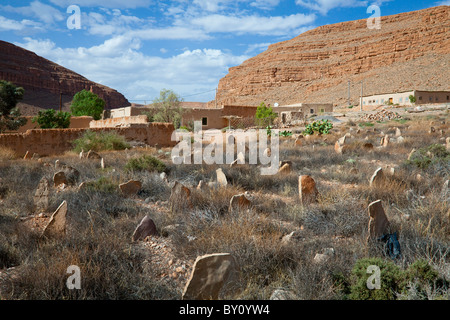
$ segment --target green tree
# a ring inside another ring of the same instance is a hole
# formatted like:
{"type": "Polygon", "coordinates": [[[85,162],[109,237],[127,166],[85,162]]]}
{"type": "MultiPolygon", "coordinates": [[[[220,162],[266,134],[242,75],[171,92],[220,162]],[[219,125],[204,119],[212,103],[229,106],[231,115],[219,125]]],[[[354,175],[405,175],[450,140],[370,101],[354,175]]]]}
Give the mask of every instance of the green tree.
{"type": "Polygon", "coordinates": [[[20,111],[16,106],[19,101],[23,99],[24,93],[24,88],[15,86],[13,83],[4,80],[0,80],[0,132],[3,132],[7,130],[16,130],[27,122],[26,118],[22,117],[20,111]]]}
{"type": "Polygon", "coordinates": [[[162,122],[173,123],[176,129],[180,127],[182,118],[183,110],[181,106],[182,98],[177,95],[174,91],[166,89],[162,89],[159,96],[153,102],[151,111],[143,113],[147,115],[150,122],[162,122]]]}
{"type": "Polygon", "coordinates": [[[50,109],[43,111],[39,111],[38,116],[33,117],[32,122],[35,123],[36,121],[41,129],[64,128],[68,128],[70,125],[70,121],[71,115],[67,112],[60,112],[56,113],[56,111],[52,109],[50,109]]]}
{"type": "Polygon", "coordinates": [[[409,98],[409,99],[411,103],[415,103],[416,101],[416,97],[414,95],[410,95],[409,98]]]}
{"type": "Polygon", "coordinates": [[[256,120],[255,121],[257,125],[267,127],[272,125],[276,117],[277,119],[277,115],[273,110],[271,106],[267,107],[264,102],[260,102],[262,103],[257,107],[257,110],[255,116],[256,120]]]}
{"type": "Polygon", "coordinates": [[[72,115],[77,116],[92,116],[96,120],[100,119],[105,106],[105,101],[93,92],[83,89],[83,90],[75,94],[70,108],[71,108],[72,115]]]}

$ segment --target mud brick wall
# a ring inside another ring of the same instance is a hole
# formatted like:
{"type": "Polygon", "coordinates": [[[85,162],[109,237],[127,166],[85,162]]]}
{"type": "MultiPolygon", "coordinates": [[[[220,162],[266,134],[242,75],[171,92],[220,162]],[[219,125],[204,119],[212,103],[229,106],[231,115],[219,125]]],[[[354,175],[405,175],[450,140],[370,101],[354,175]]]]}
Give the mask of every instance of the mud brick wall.
{"type": "Polygon", "coordinates": [[[43,129],[29,130],[24,133],[0,134],[0,146],[4,146],[13,150],[20,156],[24,156],[28,150],[32,154],[37,153],[41,156],[45,156],[59,154],[63,153],[73,148],[72,141],[80,137],[86,130],[97,131],[111,131],[116,132],[120,135],[124,136],[127,141],[137,141],[145,143],[151,146],[169,147],[173,146],[177,143],[171,140],[171,136],[174,129],[173,124],[165,123],[149,123],[147,126],[141,127],[109,128],[73,129],[43,129]]]}

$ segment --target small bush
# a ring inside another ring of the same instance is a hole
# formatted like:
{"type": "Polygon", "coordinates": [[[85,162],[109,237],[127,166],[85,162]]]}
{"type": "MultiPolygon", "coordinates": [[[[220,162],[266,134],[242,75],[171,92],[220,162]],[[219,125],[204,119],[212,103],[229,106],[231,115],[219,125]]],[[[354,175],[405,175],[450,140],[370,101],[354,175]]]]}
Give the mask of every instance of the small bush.
{"type": "Polygon", "coordinates": [[[407,164],[413,165],[421,169],[427,170],[430,169],[435,169],[435,171],[442,171],[444,175],[450,170],[450,153],[444,145],[438,144],[432,144],[431,146],[425,147],[419,149],[412,154],[410,158],[407,162],[407,164]]]}
{"type": "Polygon", "coordinates": [[[113,193],[118,191],[118,185],[113,182],[109,179],[104,177],[102,177],[97,180],[93,181],[85,182],[85,190],[89,192],[94,191],[96,191],[108,193],[113,193]]]}
{"type": "Polygon", "coordinates": [[[363,122],[358,124],[361,128],[368,127],[373,127],[374,125],[373,123],[369,122],[363,122]]]}
{"type": "Polygon", "coordinates": [[[328,134],[331,129],[333,128],[333,124],[328,120],[319,120],[307,125],[305,131],[304,129],[303,134],[308,135],[313,135],[315,131],[316,132],[320,134],[328,134]]]}
{"type": "Polygon", "coordinates": [[[73,141],[74,149],[75,152],[79,152],[83,150],[87,151],[90,150],[98,151],[113,150],[123,150],[131,147],[126,141],[124,137],[117,134],[113,132],[94,132],[89,130],[84,133],[82,137],[73,141]]]}
{"type": "Polygon", "coordinates": [[[151,156],[145,155],[139,158],[130,159],[126,165],[125,169],[129,170],[142,171],[146,170],[147,171],[156,171],[160,173],[164,172],[166,170],[166,166],[163,162],[156,158],[151,156]]]}
{"type": "Polygon", "coordinates": [[[380,258],[364,258],[358,260],[354,266],[351,273],[352,281],[349,298],[353,300],[396,300],[396,293],[401,292],[404,286],[404,276],[402,270],[392,262],[383,260],[380,258]],[[367,273],[368,267],[372,265],[380,267],[380,289],[369,289],[367,286],[367,281],[371,274],[372,273],[367,273]]]}
{"type": "Polygon", "coordinates": [[[44,111],[39,111],[38,116],[32,118],[33,123],[38,122],[40,129],[44,129],[68,128],[70,126],[70,122],[71,114],[67,112],[61,112],[56,113],[56,111],[52,109],[49,109],[44,111]]]}

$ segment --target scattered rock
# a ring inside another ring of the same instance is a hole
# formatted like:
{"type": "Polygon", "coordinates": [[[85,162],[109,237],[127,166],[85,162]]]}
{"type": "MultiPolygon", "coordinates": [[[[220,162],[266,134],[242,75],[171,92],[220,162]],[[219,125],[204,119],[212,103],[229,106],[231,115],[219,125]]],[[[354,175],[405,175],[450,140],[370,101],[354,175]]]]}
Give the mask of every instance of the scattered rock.
{"type": "Polygon", "coordinates": [[[300,202],[303,204],[311,204],[309,203],[317,202],[318,191],[316,187],[316,184],[314,180],[311,176],[307,175],[303,175],[299,176],[299,194],[300,202]]]}
{"type": "Polygon", "coordinates": [[[228,185],[227,179],[221,168],[220,168],[216,170],[217,181],[218,185],[224,187],[228,185]]]}
{"type": "Polygon", "coordinates": [[[50,184],[47,178],[43,177],[40,181],[36,190],[33,198],[35,207],[35,210],[39,212],[48,210],[49,200],[49,196],[50,184]]]}
{"type": "Polygon", "coordinates": [[[54,186],[57,187],[63,184],[68,185],[68,181],[64,172],[62,171],[58,171],[60,172],[55,173],[53,177],[54,186]]]}
{"type": "Polygon", "coordinates": [[[370,182],[370,186],[374,186],[378,185],[384,181],[385,177],[383,171],[381,167],[379,167],[374,173],[370,179],[369,184],[370,182]]]}
{"type": "Polygon", "coordinates": [[[57,237],[65,235],[66,232],[67,214],[68,207],[65,199],[52,215],[46,227],[45,227],[42,235],[48,238],[53,237],[57,237]]]}
{"type": "Polygon", "coordinates": [[[404,143],[405,142],[405,138],[403,136],[399,136],[399,138],[398,136],[396,142],[399,143],[404,143]]]}
{"type": "Polygon", "coordinates": [[[327,248],[322,251],[324,253],[317,253],[314,258],[313,261],[316,263],[323,263],[329,260],[329,258],[335,254],[335,252],[334,248],[327,248]]]}
{"type": "Polygon", "coordinates": [[[411,160],[412,155],[416,152],[416,149],[413,148],[409,154],[407,160],[411,160]]]}
{"type": "Polygon", "coordinates": [[[368,208],[369,216],[368,232],[369,232],[368,240],[371,239],[377,239],[385,234],[390,224],[385,214],[385,212],[382,206],[381,200],[377,200],[369,204],[368,208]]]}
{"type": "Polygon", "coordinates": [[[23,158],[25,160],[31,159],[31,155],[30,155],[29,151],[26,151],[26,152],[23,158]]]}
{"type": "Polygon", "coordinates": [[[120,184],[119,187],[123,195],[129,197],[135,196],[138,193],[142,186],[142,183],[140,182],[141,181],[133,180],[128,181],[128,182],[120,184]]]}
{"type": "Polygon", "coordinates": [[[442,198],[447,200],[447,197],[448,199],[450,193],[450,189],[449,180],[446,180],[443,185],[441,195],[442,198]]]}
{"type": "Polygon", "coordinates": [[[284,246],[285,245],[289,244],[295,241],[303,241],[305,238],[303,234],[303,232],[300,228],[300,230],[293,231],[290,233],[282,237],[281,242],[284,246]]]}
{"type": "Polygon", "coordinates": [[[171,190],[171,194],[169,199],[169,203],[170,209],[172,212],[185,211],[187,207],[188,208],[192,209],[193,207],[192,202],[191,204],[190,196],[191,192],[190,189],[185,186],[176,180],[171,190]]]}
{"type": "Polygon", "coordinates": [[[237,194],[239,195],[235,195],[231,198],[229,208],[229,212],[232,213],[238,212],[242,210],[246,210],[250,208],[251,206],[251,201],[247,198],[245,194],[237,194]]]}
{"type": "Polygon", "coordinates": [[[197,257],[194,263],[192,272],[183,292],[182,299],[197,300],[217,300],[224,286],[233,281],[234,281],[237,275],[237,265],[233,256],[228,253],[217,253],[197,257]]]}
{"type": "Polygon", "coordinates": [[[398,128],[396,128],[395,132],[395,136],[398,137],[402,136],[401,130],[398,128]]]}
{"type": "Polygon", "coordinates": [[[380,144],[381,146],[386,147],[389,145],[390,139],[388,135],[387,134],[383,137],[382,138],[380,144]]]}
{"type": "Polygon", "coordinates": [[[145,216],[141,221],[135,230],[132,236],[132,240],[133,242],[137,241],[142,240],[149,236],[159,236],[159,233],[154,222],[149,216],[145,216]]]}
{"type": "Polygon", "coordinates": [[[92,150],[89,150],[87,154],[86,155],[86,159],[96,159],[101,160],[102,158],[98,153],[92,150]]]}
{"type": "Polygon", "coordinates": [[[281,174],[287,174],[291,173],[292,167],[291,163],[285,163],[279,168],[278,173],[281,174]]]}

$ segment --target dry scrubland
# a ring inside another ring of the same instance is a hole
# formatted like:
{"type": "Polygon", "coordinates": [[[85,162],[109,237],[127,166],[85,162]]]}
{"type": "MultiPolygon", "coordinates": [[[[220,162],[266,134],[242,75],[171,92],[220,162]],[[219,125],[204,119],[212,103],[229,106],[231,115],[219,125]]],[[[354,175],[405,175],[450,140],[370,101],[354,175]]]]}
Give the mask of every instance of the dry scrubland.
{"type": "Polygon", "coordinates": [[[292,161],[292,171],[286,175],[261,176],[258,166],[244,165],[233,167],[226,165],[173,165],[170,159],[170,149],[134,148],[127,151],[110,151],[100,152],[107,166],[103,170],[97,161],[81,159],[73,152],[39,161],[18,159],[8,150],[0,150],[0,274],[0,299],[180,299],[192,265],[197,256],[211,253],[228,252],[236,258],[240,272],[239,281],[232,290],[222,291],[221,299],[269,299],[275,290],[285,290],[291,299],[352,299],[365,298],[353,267],[363,258],[374,258],[403,272],[419,261],[426,261],[431,268],[421,265],[415,277],[407,278],[408,285],[403,287],[383,281],[381,298],[424,299],[448,299],[450,275],[450,207],[447,194],[442,195],[442,186],[449,177],[450,167],[448,154],[424,169],[406,161],[412,148],[417,150],[438,143],[445,146],[445,137],[450,132],[448,113],[437,116],[419,117],[408,120],[377,123],[370,127],[363,123],[351,122],[335,127],[330,134],[302,139],[302,146],[294,145],[294,138],[281,139],[280,160],[292,161]],[[388,218],[398,233],[402,254],[399,259],[391,260],[381,243],[368,242],[368,204],[380,198],[388,218]],[[59,190],[52,188],[45,216],[40,218],[34,210],[33,196],[42,176],[52,181],[57,159],[78,170],[81,176],[74,186],[59,190]],[[40,238],[42,228],[33,224],[48,218],[64,199],[68,204],[68,231],[65,237],[52,239],[40,238]],[[169,185],[161,179],[159,173],[146,170],[126,170],[128,160],[150,154],[165,163],[169,185]],[[191,189],[192,208],[169,210],[170,182],[179,181],[191,189]],[[298,195],[298,176],[305,174],[314,177],[320,195],[316,204],[301,206],[298,195]],[[160,236],[144,241],[132,242],[131,237],[135,228],[146,214],[154,221],[160,236]],[[230,197],[249,191],[253,206],[250,211],[228,213],[230,197]],[[68,265],[79,265],[82,272],[82,290],[68,290],[66,286],[68,265]],[[199,181],[213,181],[220,166],[228,178],[227,188],[196,190],[199,181]],[[131,179],[142,181],[142,188],[135,197],[124,197],[116,186],[131,179]],[[386,179],[382,185],[369,186],[369,178],[379,166],[385,171],[386,179]],[[334,143],[346,133],[350,133],[345,154],[335,153],[334,143]],[[327,248],[334,248],[334,253],[325,261],[317,264],[313,257],[327,248]],[[393,137],[388,147],[379,147],[382,132],[393,137]],[[98,181],[89,189],[78,191],[77,186],[81,181],[98,181]],[[401,143],[395,143],[395,128],[399,128],[405,140],[401,143]],[[293,230],[296,234],[289,242],[281,239],[293,230]],[[371,151],[362,147],[367,141],[375,145],[371,151]],[[392,176],[389,167],[396,167],[392,176]],[[428,132],[431,125],[436,132],[428,132]]]}

